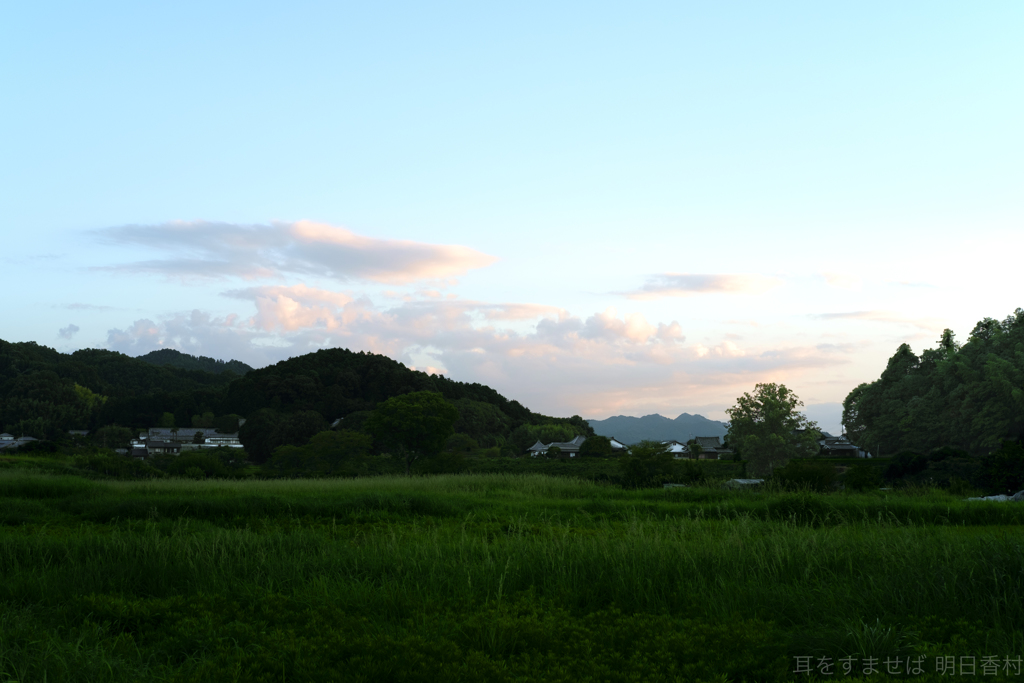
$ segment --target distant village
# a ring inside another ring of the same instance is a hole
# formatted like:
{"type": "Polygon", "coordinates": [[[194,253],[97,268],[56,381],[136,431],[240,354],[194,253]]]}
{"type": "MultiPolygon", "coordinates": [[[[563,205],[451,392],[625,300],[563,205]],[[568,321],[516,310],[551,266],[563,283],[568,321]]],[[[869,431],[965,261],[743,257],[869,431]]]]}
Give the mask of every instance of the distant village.
{"type": "MultiPolygon", "coordinates": [[[[226,447],[243,449],[237,432],[225,434],[210,428],[184,428],[152,427],[131,440],[129,448],[117,448],[114,452],[142,460],[158,455],[179,455],[183,452],[226,447]]],[[[699,436],[686,443],[670,440],[661,442],[675,459],[710,460],[728,460],[734,457],[734,451],[724,444],[719,436],[699,436]]],[[[570,441],[545,443],[538,441],[528,449],[526,454],[532,457],[571,459],[577,457],[587,437],[578,436],[570,441]]],[[[822,431],[819,443],[822,456],[836,458],[871,458],[871,454],[853,444],[844,436],[835,436],[822,431]]],[[[38,440],[30,436],[15,437],[4,432],[0,437],[0,450],[8,449],[12,450],[38,440]]],[[[627,455],[630,446],[612,437],[608,437],[613,455],[627,455]]],[[[71,435],[86,436],[89,430],[68,430],[71,435]]],[[[239,427],[246,422],[239,419],[239,427]]]]}
{"type": "MultiPolygon", "coordinates": [[[[735,452],[725,445],[718,436],[699,436],[686,443],[670,440],[661,442],[676,459],[715,460],[728,460],[733,458],[735,452]]],[[[821,437],[818,442],[821,449],[820,455],[824,457],[837,458],[870,458],[871,454],[853,444],[844,436],[835,436],[827,432],[821,432],[821,437]]],[[[547,444],[538,441],[528,449],[528,454],[533,457],[554,457],[564,459],[577,457],[587,437],[579,436],[568,442],[554,442],[547,444]]],[[[630,447],[614,437],[607,437],[610,442],[613,454],[627,454],[630,447]]]]}

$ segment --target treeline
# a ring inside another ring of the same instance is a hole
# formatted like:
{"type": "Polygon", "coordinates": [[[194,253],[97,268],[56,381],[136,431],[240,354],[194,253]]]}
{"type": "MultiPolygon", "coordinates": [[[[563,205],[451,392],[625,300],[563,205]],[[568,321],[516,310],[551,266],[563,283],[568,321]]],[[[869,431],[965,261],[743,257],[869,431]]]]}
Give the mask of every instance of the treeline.
{"type": "Polygon", "coordinates": [[[901,345],[878,380],[856,387],[844,401],[843,423],[852,442],[876,455],[886,456],[908,451],[923,453],[946,447],[955,447],[975,456],[987,454],[1000,448],[1003,441],[1020,439],[1024,433],[1024,309],[1019,308],[1002,322],[988,317],[978,322],[965,343],[957,343],[952,330],[945,330],[936,348],[926,350],[918,357],[907,344],[901,345]]]}
{"type": "Polygon", "coordinates": [[[187,425],[193,414],[205,412],[201,407],[218,403],[236,374],[228,372],[218,374],[201,371],[158,366],[111,351],[89,349],[67,354],[33,343],[10,343],[0,340],[0,428],[16,436],[31,436],[41,439],[60,439],[71,429],[93,429],[112,424],[135,427],[156,425],[165,412],[172,412],[187,425]]]}
{"type": "Polygon", "coordinates": [[[383,355],[339,349],[322,350],[239,375],[230,369],[236,366],[226,362],[219,373],[189,368],[205,360],[167,350],[135,359],[116,352],[91,349],[64,354],[34,343],[0,343],[0,428],[14,435],[58,440],[70,429],[96,430],[113,425],[135,429],[157,426],[197,427],[214,425],[221,416],[239,416],[251,419],[242,441],[257,460],[264,460],[280,445],[304,445],[312,435],[324,431],[341,417],[338,427],[358,431],[373,409],[388,398],[421,390],[439,393],[459,410],[454,432],[468,436],[480,446],[519,454],[537,440],[568,440],[577,435],[593,435],[591,427],[579,416],[561,419],[539,415],[485,385],[459,382],[415,371],[383,355]]]}
{"type": "Polygon", "coordinates": [[[172,367],[189,370],[199,370],[214,373],[232,372],[238,375],[244,375],[254,369],[241,361],[233,360],[225,361],[203,356],[195,356],[179,352],[173,349],[159,349],[139,357],[138,359],[154,365],[172,367]]]}

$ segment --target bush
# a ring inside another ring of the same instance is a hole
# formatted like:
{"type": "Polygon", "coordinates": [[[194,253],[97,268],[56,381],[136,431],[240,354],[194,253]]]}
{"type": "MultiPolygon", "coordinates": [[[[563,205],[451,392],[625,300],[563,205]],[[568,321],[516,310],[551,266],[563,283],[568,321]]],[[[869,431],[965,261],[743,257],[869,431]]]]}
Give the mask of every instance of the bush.
{"type": "Polygon", "coordinates": [[[175,458],[167,463],[167,472],[175,476],[181,476],[195,478],[195,470],[199,471],[205,477],[214,477],[225,478],[230,476],[230,472],[217,456],[210,453],[193,451],[175,458]]]}
{"type": "Polygon", "coordinates": [[[978,484],[987,491],[1000,494],[1012,494],[1024,488],[1024,446],[1020,442],[1004,441],[999,450],[983,458],[981,462],[981,470],[978,477],[978,484]]]}
{"type": "Polygon", "coordinates": [[[843,478],[843,483],[847,490],[861,491],[880,487],[882,482],[882,478],[880,473],[877,468],[864,464],[859,464],[852,467],[848,470],[843,478]]]}
{"type": "Polygon", "coordinates": [[[774,471],[773,479],[788,489],[808,489],[821,492],[827,492],[835,489],[837,478],[835,467],[831,464],[815,462],[803,459],[793,459],[785,466],[774,471]]]}
{"type": "Polygon", "coordinates": [[[116,479],[138,479],[157,478],[165,476],[163,472],[147,463],[127,457],[118,455],[91,454],[72,457],[71,463],[76,468],[116,479]]]}
{"type": "Polygon", "coordinates": [[[462,433],[454,433],[446,441],[444,447],[444,451],[451,453],[455,453],[463,455],[467,454],[475,450],[479,447],[477,442],[473,438],[466,434],[462,433]]]}

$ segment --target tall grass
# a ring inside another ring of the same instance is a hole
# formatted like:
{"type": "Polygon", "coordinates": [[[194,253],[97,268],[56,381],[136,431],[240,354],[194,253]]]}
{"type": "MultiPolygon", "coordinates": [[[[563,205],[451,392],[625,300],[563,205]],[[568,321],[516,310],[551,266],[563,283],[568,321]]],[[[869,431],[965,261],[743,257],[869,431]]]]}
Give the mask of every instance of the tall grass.
{"type": "MultiPolygon", "coordinates": [[[[1019,652],[1024,622],[1024,511],[1011,505],[967,503],[938,492],[847,494],[732,492],[710,488],[628,491],[587,482],[536,476],[463,475],[362,480],[102,482],[2,472],[5,525],[0,537],[0,601],[6,606],[0,632],[0,680],[38,671],[19,665],[34,646],[58,679],[75,680],[68,667],[56,662],[113,657],[126,672],[155,677],[215,672],[221,661],[254,667],[271,641],[284,653],[287,631],[304,652],[334,631],[373,647],[398,641],[447,667],[477,652],[480,670],[513,670],[520,656],[550,656],[558,667],[580,655],[566,633],[604,633],[607,642],[594,643],[610,672],[637,666],[633,650],[655,645],[620,642],[622,629],[634,629],[660,648],[682,633],[721,634],[720,649],[737,637],[762,655],[731,674],[764,679],[785,674],[770,653],[840,653],[868,647],[924,651],[944,647],[979,655],[984,647],[1019,652]],[[221,641],[224,630],[236,632],[231,647],[221,641]]],[[[682,660],[665,650],[665,665],[715,672],[714,660],[682,660]]]]}

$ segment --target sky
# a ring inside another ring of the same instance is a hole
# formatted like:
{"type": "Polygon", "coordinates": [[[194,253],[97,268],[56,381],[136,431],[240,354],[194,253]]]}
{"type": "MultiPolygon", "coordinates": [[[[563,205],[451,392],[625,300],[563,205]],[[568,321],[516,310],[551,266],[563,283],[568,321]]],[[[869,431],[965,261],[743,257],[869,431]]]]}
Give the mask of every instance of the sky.
{"type": "Polygon", "coordinates": [[[876,379],[900,343],[931,349],[947,327],[963,341],[980,318],[1003,318],[1023,304],[1017,264],[1024,242],[1024,5],[1019,2],[451,3],[7,2],[0,10],[0,263],[4,286],[0,339],[35,342],[58,349],[106,348],[137,356],[162,347],[262,366],[323,348],[341,347],[385,354],[418,369],[491,386],[540,413],[594,417],[691,412],[715,419],[759,382],[782,382],[795,391],[822,426],[838,433],[841,400],[858,384],[876,379]]]}

